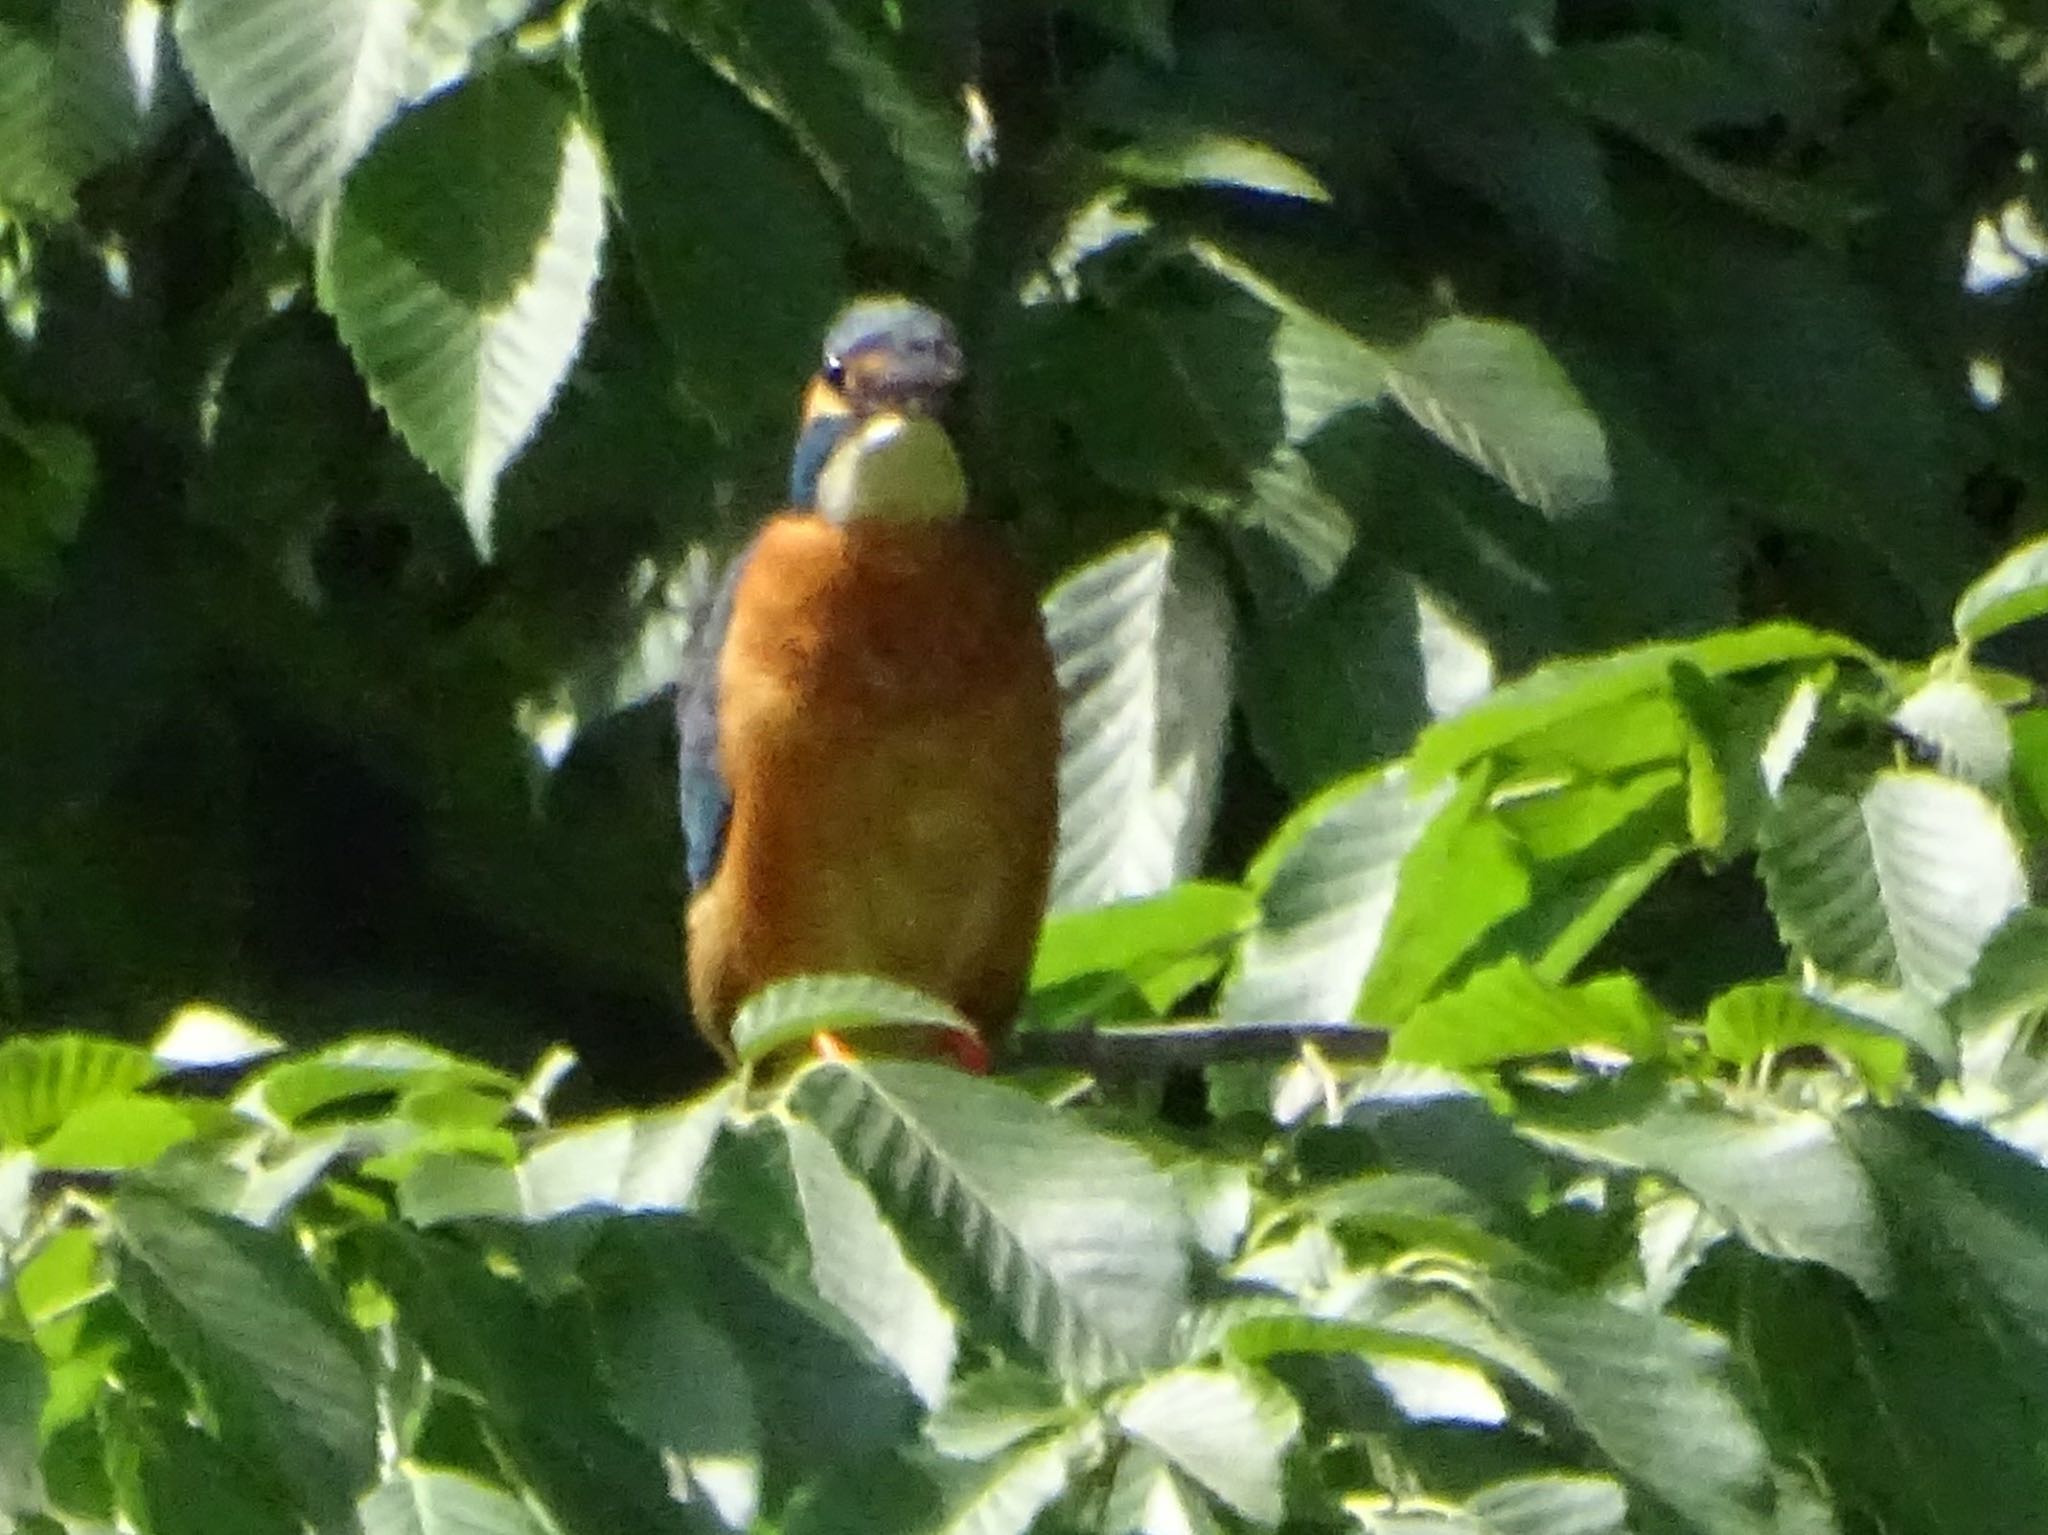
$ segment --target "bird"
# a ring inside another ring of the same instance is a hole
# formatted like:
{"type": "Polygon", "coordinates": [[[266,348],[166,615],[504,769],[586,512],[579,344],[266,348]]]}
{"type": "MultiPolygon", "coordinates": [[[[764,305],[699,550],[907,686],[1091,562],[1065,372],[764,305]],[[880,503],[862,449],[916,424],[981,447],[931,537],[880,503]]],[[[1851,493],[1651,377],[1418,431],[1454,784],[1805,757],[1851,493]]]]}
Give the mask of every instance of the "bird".
{"type": "MultiPolygon", "coordinates": [[[[862,1034],[863,1050],[945,1055],[967,1070],[984,1071],[1019,1009],[1048,896],[1057,833],[1060,708],[1054,665],[1032,581],[994,529],[973,515],[961,464],[939,415],[965,370],[953,327],[933,308],[892,295],[853,302],[827,331],[822,365],[805,392],[785,508],[769,516],[729,570],[685,651],[677,697],[681,805],[690,887],[685,937],[691,1010],[702,1033],[731,1060],[730,1024],[743,1001],[769,984],[807,973],[865,973],[908,985],[949,1003],[975,1026],[974,1036],[910,1029],[862,1034]]],[[[845,1047],[821,1034],[817,1051],[832,1056],[845,1047]]]]}

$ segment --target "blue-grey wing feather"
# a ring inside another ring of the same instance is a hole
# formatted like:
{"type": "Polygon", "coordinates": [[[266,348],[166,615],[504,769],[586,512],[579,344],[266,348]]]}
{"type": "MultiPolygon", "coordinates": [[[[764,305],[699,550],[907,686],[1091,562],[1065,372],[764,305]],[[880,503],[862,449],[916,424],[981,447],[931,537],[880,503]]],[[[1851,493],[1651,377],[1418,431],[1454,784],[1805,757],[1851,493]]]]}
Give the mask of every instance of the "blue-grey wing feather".
{"type": "Polygon", "coordinates": [[[732,561],[713,591],[707,592],[693,615],[681,663],[676,702],[678,736],[680,809],[688,881],[693,892],[708,882],[718,869],[731,810],[731,792],[719,764],[719,662],[731,621],[735,591],[745,555],[732,561]]]}

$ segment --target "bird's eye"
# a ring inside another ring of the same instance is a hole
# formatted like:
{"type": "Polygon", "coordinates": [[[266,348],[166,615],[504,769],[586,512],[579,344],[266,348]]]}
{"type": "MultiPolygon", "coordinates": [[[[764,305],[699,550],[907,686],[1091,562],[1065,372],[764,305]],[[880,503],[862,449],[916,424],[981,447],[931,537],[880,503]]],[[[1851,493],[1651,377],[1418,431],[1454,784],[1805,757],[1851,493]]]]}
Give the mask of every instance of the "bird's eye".
{"type": "Polygon", "coordinates": [[[826,356],[821,373],[826,384],[835,390],[843,388],[846,376],[846,370],[843,361],[835,356],[826,356]]]}

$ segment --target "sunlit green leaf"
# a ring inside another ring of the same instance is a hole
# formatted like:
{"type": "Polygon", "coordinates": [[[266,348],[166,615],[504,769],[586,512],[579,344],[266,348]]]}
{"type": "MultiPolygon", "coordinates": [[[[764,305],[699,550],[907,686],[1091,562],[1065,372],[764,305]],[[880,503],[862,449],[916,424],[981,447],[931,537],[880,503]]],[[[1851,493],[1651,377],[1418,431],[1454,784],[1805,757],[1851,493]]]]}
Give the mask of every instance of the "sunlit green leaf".
{"type": "Polygon", "coordinates": [[[1155,893],[1197,871],[1214,816],[1232,699],[1234,621],[1219,575],[1194,547],[1153,534],[1067,576],[1045,599],[1046,626],[1061,684],[1064,734],[1060,773],[1061,831],[1053,884],[1054,904],[1064,910],[1155,893]]]}
{"type": "Polygon", "coordinates": [[[1591,1158],[1654,1171],[1687,1190],[1761,1251],[1791,1259],[1826,1263],[1854,1281],[1867,1294],[1880,1297],[1891,1287],[1891,1271],[1878,1212],[1865,1174],[1842,1145],[1831,1122],[1818,1114],[1718,1111],[1702,1108],[1668,1107],[1621,1125],[1588,1131],[1536,1125],[1536,1134],[1591,1158]]]}
{"type": "Polygon", "coordinates": [[[2048,539],[2036,539],[2016,549],[1968,587],[1956,603],[1953,627],[1958,638],[1966,643],[1978,641],[2048,612],[2048,539]]]}
{"type": "Polygon", "coordinates": [[[465,1475],[422,1466],[401,1465],[362,1500],[359,1515],[364,1535],[539,1535],[544,1528],[514,1495],[465,1475]]]}
{"type": "Polygon", "coordinates": [[[973,1034],[973,1026],[952,1007],[909,987],[875,977],[844,975],[803,976],[771,985],[744,1004],[732,1024],[732,1045],[743,1060],[755,1061],[810,1040],[817,1032],[901,1027],[934,1029],[973,1034]]]}
{"type": "Polygon", "coordinates": [[[1417,792],[1405,771],[1396,768],[1361,776],[1336,786],[1297,810],[1255,861],[1246,882],[1260,901],[1260,925],[1243,944],[1217,1007],[1227,1017],[1281,1021],[1332,1021],[1352,1017],[1393,910],[1405,860],[1450,796],[1447,786],[1432,793],[1417,792]]]}
{"type": "Polygon", "coordinates": [[[210,1118],[207,1105],[183,1103],[159,1095],[136,1093],[96,1099],[75,1109],[58,1128],[36,1146],[38,1160],[48,1168],[116,1170],[146,1166],[170,1148],[195,1137],[210,1118]]]}
{"type": "Polygon", "coordinates": [[[367,0],[339,0],[315,13],[285,0],[195,0],[176,9],[179,48],[211,110],[264,192],[295,223],[308,232],[336,195],[346,174],[402,106],[460,76],[474,47],[520,19],[526,8],[519,0],[443,0],[430,6],[394,7],[367,0]]]}
{"type": "Polygon", "coordinates": [[[1251,896],[1239,886],[1197,881],[1179,884],[1156,896],[1051,914],[1041,934],[1030,982],[1035,995],[1101,976],[1107,984],[1132,988],[1156,1012],[1169,1007],[1189,990],[1211,979],[1223,968],[1230,944],[1254,923],[1257,908],[1251,896]]]}
{"type": "Polygon", "coordinates": [[[98,1099],[120,1097],[157,1079],[161,1067],[145,1052],[130,1046],[73,1033],[18,1037],[0,1043],[0,1148],[27,1145],[40,1139],[83,1106],[98,1099]]]}
{"type": "Polygon", "coordinates": [[[1893,712],[1893,724],[1923,746],[1943,772],[1995,793],[2004,787],[2013,754],[2011,731],[2004,711],[1971,679],[1938,676],[1919,687],[1893,712]]]}
{"type": "Polygon", "coordinates": [[[539,426],[580,345],[595,285],[604,230],[602,178],[595,147],[561,95],[540,75],[522,65],[502,64],[403,118],[351,176],[320,258],[319,290],[370,389],[412,451],[456,493],[479,551],[490,551],[493,503],[499,478],[539,426]]]}
{"type": "Polygon", "coordinates": [[[1505,322],[1458,316],[1439,321],[1393,360],[1388,391],[1427,431],[1503,483],[1519,499],[1553,517],[1566,518],[1611,494],[1612,472],[1604,429],[1545,346],[1532,333],[1505,322]]]}
{"type": "Polygon", "coordinates": [[[1760,864],[1781,929],[1823,968],[1844,977],[1885,982],[1903,981],[1938,1002],[1962,987],[1990,935],[2027,897],[2015,839],[1992,803],[1970,786],[1925,772],[1886,771],[1859,796],[1790,785],[1766,828],[1760,864]]]}
{"type": "Polygon", "coordinates": [[[880,1062],[814,1068],[796,1082],[791,1105],[826,1134],[920,1259],[959,1279],[1032,1347],[1065,1374],[1096,1380],[1158,1356],[1184,1295],[1187,1232],[1184,1214],[1168,1180],[1134,1149],[1091,1133],[1013,1089],[922,1064],[880,1062]]]}
{"type": "Polygon", "coordinates": [[[1284,1455],[1300,1431],[1300,1413],[1292,1399],[1274,1383],[1243,1372],[1209,1368],[1185,1368],[1154,1377],[1122,1400],[1115,1411],[1123,1429],[1150,1444],[1189,1476],[1249,1520],[1267,1527],[1278,1523],[1282,1514],[1282,1471],[1284,1455]]]}
{"type": "Polygon", "coordinates": [[[1669,686],[1670,666],[1681,661],[1709,677],[1743,673],[1789,662],[1862,657],[1865,653],[1852,641],[1795,624],[1771,623],[1686,643],[1648,645],[1591,659],[1556,662],[1496,690],[1489,698],[1460,715],[1431,727],[1417,745],[1415,770],[1425,778],[1453,770],[1486,753],[1499,750],[1562,722],[1630,698],[1662,693],[1669,686]]]}
{"type": "Polygon", "coordinates": [[[843,1167],[831,1146],[813,1127],[796,1120],[786,1126],[791,1164],[811,1252],[810,1275],[818,1293],[847,1316],[876,1349],[899,1369],[923,1402],[934,1403],[943,1397],[953,1366],[956,1345],[954,1319],[929,1283],[909,1262],[897,1238],[884,1221],[872,1195],[843,1167]]]}
{"type": "Polygon", "coordinates": [[[1391,1054],[1395,1059],[1465,1069],[1591,1045],[1619,1050],[1638,1060],[1654,1059],[1669,1050],[1670,1019],[1632,976],[1609,975],[1572,988],[1547,982],[1518,961],[1507,961],[1479,973],[1463,986],[1419,1007],[1394,1033],[1391,1054]]]}
{"type": "MultiPolygon", "coordinates": [[[[1896,1086],[1905,1067],[1902,1042],[1878,1037],[1854,1015],[1839,1011],[1783,982],[1769,981],[1736,987],[1714,998],[1703,1021],[1707,1047],[1722,1059],[1754,1067],[1783,1051],[1805,1046],[1821,1045],[1855,1062],[1874,1085],[1896,1086]]],[[[1953,1060],[1953,1042],[1937,1038],[1926,1042],[1936,1047],[1928,1052],[1938,1062],[1953,1060]]]]}
{"type": "Polygon", "coordinates": [[[1640,1314],[1600,1300],[1494,1281],[1481,1292],[1496,1322],[1539,1358],[1550,1377],[1548,1385],[1617,1468],[1702,1528],[1720,1535],[1774,1531],[1767,1451],[1762,1436],[1724,1375],[1726,1349],[1708,1335],[1671,1318],[1640,1314]]]}

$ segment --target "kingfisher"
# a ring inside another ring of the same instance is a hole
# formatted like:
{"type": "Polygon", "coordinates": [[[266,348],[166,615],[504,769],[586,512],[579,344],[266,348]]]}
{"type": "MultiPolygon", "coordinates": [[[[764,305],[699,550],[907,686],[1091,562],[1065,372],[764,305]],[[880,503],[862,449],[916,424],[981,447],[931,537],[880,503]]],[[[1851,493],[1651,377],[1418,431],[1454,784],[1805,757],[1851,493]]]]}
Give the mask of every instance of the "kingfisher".
{"type": "Polygon", "coordinates": [[[1030,579],[993,529],[972,516],[963,470],[939,414],[963,375],[963,356],[949,322],[927,306],[894,296],[854,302],[828,330],[822,366],[806,390],[785,508],[768,518],[733,565],[687,647],[677,696],[681,804],[691,896],[686,920],[689,990],[698,1027],[728,1059],[733,1014],[759,988],[804,973],[866,973],[910,985],[950,1003],[976,1026],[977,1037],[904,1030],[881,1048],[943,1050],[968,1070],[983,1070],[1019,1007],[1046,904],[1057,828],[1058,690],[1038,604],[1030,579]]]}

